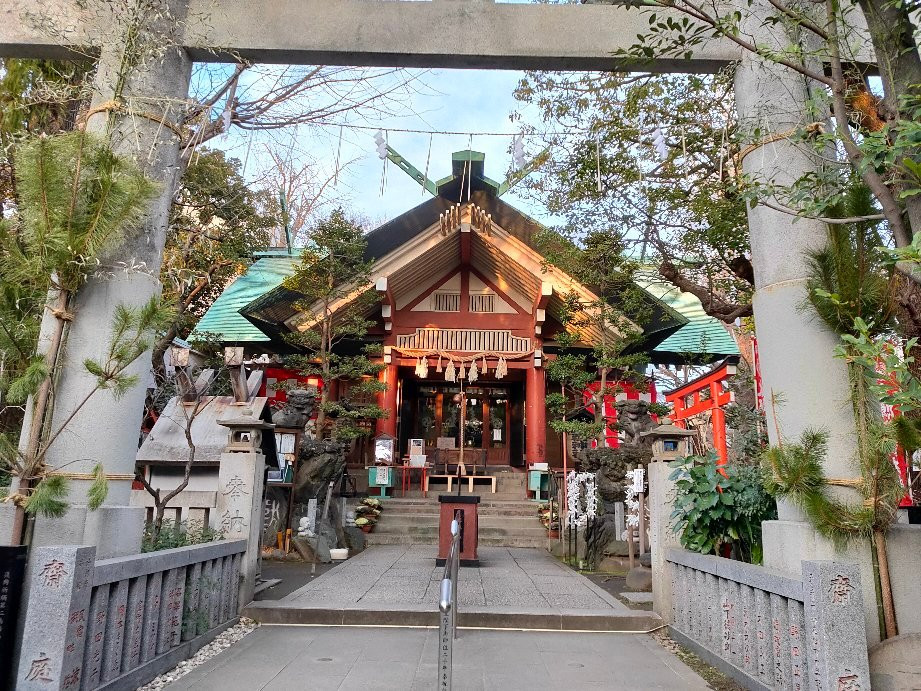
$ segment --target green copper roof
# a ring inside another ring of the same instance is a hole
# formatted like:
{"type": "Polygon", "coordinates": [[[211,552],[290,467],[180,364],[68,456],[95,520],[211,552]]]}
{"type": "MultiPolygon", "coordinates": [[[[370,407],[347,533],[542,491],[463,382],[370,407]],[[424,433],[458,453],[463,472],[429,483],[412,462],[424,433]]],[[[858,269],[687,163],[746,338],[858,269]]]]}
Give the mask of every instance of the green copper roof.
{"type": "Polygon", "coordinates": [[[740,354],[737,345],[721,322],[706,314],[698,298],[691,294],[683,292],[654,273],[643,273],[638,275],[636,280],[639,285],[686,318],[689,322],[654,348],[653,353],[653,361],[675,362],[675,357],[680,358],[694,354],[698,360],[711,361],[728,356],[740,354]]]}
{"type": "Polygon", "coordinates": [[[226,343],[267,342],[271,339],[238,312],[241,308],[260,297],[279,285],[285,278],[293,274],[295,266],[299,260],[299,252],[293,255],[265,256],[257,259],[246,271],[224,290],[198,323],[189,339],[193,339],[206,333],[218,335],[219,340],[226,343]]]}

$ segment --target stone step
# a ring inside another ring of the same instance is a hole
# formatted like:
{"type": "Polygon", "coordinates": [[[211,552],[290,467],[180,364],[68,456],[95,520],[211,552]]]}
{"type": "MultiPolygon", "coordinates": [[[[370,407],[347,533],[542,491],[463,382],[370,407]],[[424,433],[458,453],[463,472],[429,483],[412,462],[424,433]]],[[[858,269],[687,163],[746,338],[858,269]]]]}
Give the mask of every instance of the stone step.
{"type": "MultiPolygon", "coordinates": [[[[535,508],[530,506],[523,507],[513,506],[491,505],[493,506],[481,506],[478,510],[478,516],[504,516],[525,518],[532,517],[537,520],[537,512],[535,508]]],[[[381,515],[381,519],[391,516],[440,516],[440,505],[434,505],[424,505],[407,507],[403,506],[398,507],[390,506],[386,507],[381,515]]]]}
{"type": "MultiPolygon", "coordinates": [[[[545,530],[536,517],[524,516],[494,516],[481,514],[478,520],[480,531],[484,528],[503,528],[510,532],[529,531],[536,529],[545,530]]],[[[438,526],[439,518],[437,514],[428,515],[418,514],[401,515],[395,514],[389,514],[381,517],[376,528],[386,527],[391,528],[438,526]]]]}
{"type": "MultiPolygon", "coordinates": [[[[404,545],[408,544],[429,545],[437,545],[439,541],[437,531],[428,534],[387,533],[375,531],[367,535],[366,545],[404,545]]],[[[540,537],[532,536],[493,536],[480,534],[479,545],[484,546],[492,546],[546,549],[547,539],[545,535],[540,537]]]]}
{"type": "MultiPolygon", "coordinates": [[[[497,506],[506,507],[517,507],[528,508],[536,513],[541,503],[520,498],[506,499],[501,497],[497,498],[496,495],[486,494],[488,495],[480,495],[481,499],[479,506],[480,508],[497,506]]],[[[438,506],[440,503],[437,495],[430,494],[428,498],[406,498],[398,497],[385,500],[385,508],[391,507],[438,506]]],[[[358,503],[354,501],[353,505],[358,503]]]]}
{"type": "MultiPolygon", "coordinates": [[[[528,501],[525,491],[503,491],[499,487],[495,493],[488,491],[488,488],[481,486],[476,486],[473,493],[466,491],[466,486],[464,486],[461,496],[476,495],[481,497],[481,501],[528,501]]],[[[391,501],[394,499],[416,499],[425,500],[420,490],[408,490],[404,495],[398,486],[393,492],[393,497],[385,501],[391,501]]],[[[439,495],[452,494],[456,494],[456,485],[449,494],[445,487],[433,487],[429,490],[427,499],[433,498],[437,501],[439,495]]]]}

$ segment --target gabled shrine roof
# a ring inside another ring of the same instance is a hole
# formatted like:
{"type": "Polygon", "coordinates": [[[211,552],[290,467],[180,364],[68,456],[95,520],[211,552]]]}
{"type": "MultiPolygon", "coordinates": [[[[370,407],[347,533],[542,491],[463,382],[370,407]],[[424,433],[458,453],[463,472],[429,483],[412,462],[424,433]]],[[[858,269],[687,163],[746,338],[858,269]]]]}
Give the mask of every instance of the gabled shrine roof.
{"type": "MultiPolygon", "coordinates": [[[[462,150],[452,156],[452,175],[430,184],[439,194],[367,233],[366,259],[379,260],[417,240],[439,223],[439,216],[463,199],[481,208],[500,229],[538,254],[542,252],[536,240],[545,229],[539,222],[502,200],[500,195],[508,183],[499,184],[484,175],[484,154],[462,150]]],[[[292,275],[300,256],[277,250],[260,254],[244,275],[231,284],[211,307],[196,327],[194,333],[212,332],[219,334],[226,343],[269,343],[288,330],[284,323],[299,313],[293,304],[300,297],[282,285],[285,278],[292,275]]],[[[656,362],[684,362],[688,353],[699,353],[705,361],[739,353],[734,342],[719,322],[705,314],[699,300],[660,280],[637,281],[649,297],[651,316],[643,326],[643,337],[639,349],[650,352],[656,362]]],[[[392,273],[391,287],[407,280],[418,283],[438,280],[437,274],[451,268],[447,257],[457,245],[455,236],[432,248],[422,261],[417,260],[410,271],[392,273]]],[[[473,262],[494,267],[523,288],[525,283],[539,282],[547,276],[530,276],[484,239],[473,244],[473,262]]]]}
{"type": "Polygon", "coordinates": [[[666,338],[653,349],[653,362],[678,364],[686,362],[691,354],[698,356],[699,361],[710,362],[723,358],[741,355],[738,346],[723,324],[715,318],[707,315],[699,299],[690,293],[683,292],[653,272],[642,272],[636,279],[639,285],[678,312],[687,319],[688,323],[666,338]]]}
{"type": "Polygon", "coordinates": [[[227,344],[240,343],[269,342],[271,338],[245,318],[240,312],[243,307],[266,294],[279,285],[294,272],[294,268],[299,260],[299,253],[295,252],[289,254],[285,251],[260,253],[246,271],[229,285],[225,289],[210,307],[198,323],[189,338],[193,340],[206,334],[214,334],[227,344]]]}

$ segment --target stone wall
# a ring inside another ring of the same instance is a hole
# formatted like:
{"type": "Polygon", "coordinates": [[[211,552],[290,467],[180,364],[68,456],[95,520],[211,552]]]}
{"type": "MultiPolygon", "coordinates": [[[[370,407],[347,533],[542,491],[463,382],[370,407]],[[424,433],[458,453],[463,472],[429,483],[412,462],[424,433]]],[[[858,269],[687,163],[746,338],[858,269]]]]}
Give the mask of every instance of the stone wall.
{"type": "MultiPolygon", "coordinates": [[[[185,523],[190,526],[194,524],[202,525],[217,529],[217,490],[207,491],[184,490],[168,502],[164,516],[166,520],[173,520],[174,524],[185,523]]],[[[131,491],[130,505],[136,507],[143,507],[148,510],[147,517],[148,522],[153,521],[153,510],[155,506],[153,498],[145,489],[131,491]]],[[[217,478],[213,484],[217,487],[217,478]]]]}
{"type": "Polygon", "coordinates": [[[803,561],[800,580],[764,567],[674,548],[666,550],[665,569],[671,588],[671,611],[665,613],[674,638],[751,689],[805,689],[830,690],[870,688],[859,569],[853,565],[827,561],[803,561]]]}
{"type": "Polygon", "coordinates": [[[26,609],[15,684],[15,689],[125,689],[140,686],[188,657],[237,619],[241,572],[247,542],[234,539],[132,556],[95,561],[95,547],[61,546],[34,548],[27,577],[26,609]]]}

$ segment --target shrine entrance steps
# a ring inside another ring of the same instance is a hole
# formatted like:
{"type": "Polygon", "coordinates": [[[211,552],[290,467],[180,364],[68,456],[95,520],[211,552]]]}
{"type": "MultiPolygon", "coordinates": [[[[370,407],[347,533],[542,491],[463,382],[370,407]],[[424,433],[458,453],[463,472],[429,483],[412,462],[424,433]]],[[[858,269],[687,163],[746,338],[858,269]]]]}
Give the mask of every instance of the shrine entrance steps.
{"type": "MultiPolygon", "coordinates": [[[[483,499],[479,506],[479,546],[493,546],[547,548],[547,531],[537,518],[537,503],[526,501],[500,501],[490,500],[488,495],[480,495],[483,499]]],[[[387,500],[384,510],[373,532],[367,535],[367,545],[392,545],[399,544],[438,545],[439,502],[430,492],[430,498],[398,499],[387,500]]]]}
{"type": "MultiPolygon", "coordinates": [[[[479,545],[484,546],[523,547],[546,549],[547,534],[537,515],[539,503],[526,500],[525,473],[497,473],[497,493],[490,493],[477,486],[473,493],[481,497],[479,508],[479,545]]],[[[385,500],[384,510],[373,532],[367,535],[368,545],[438,545],[439,504],[437,495],[447,493],[430,487],[427,498],[418,490],[407,491],[405,497],[400,496],[400,489],[395,490],[396,497],[385,500]]],[[[468,495],[466,483],[462,483],[462,495],[468,495]]]]}

